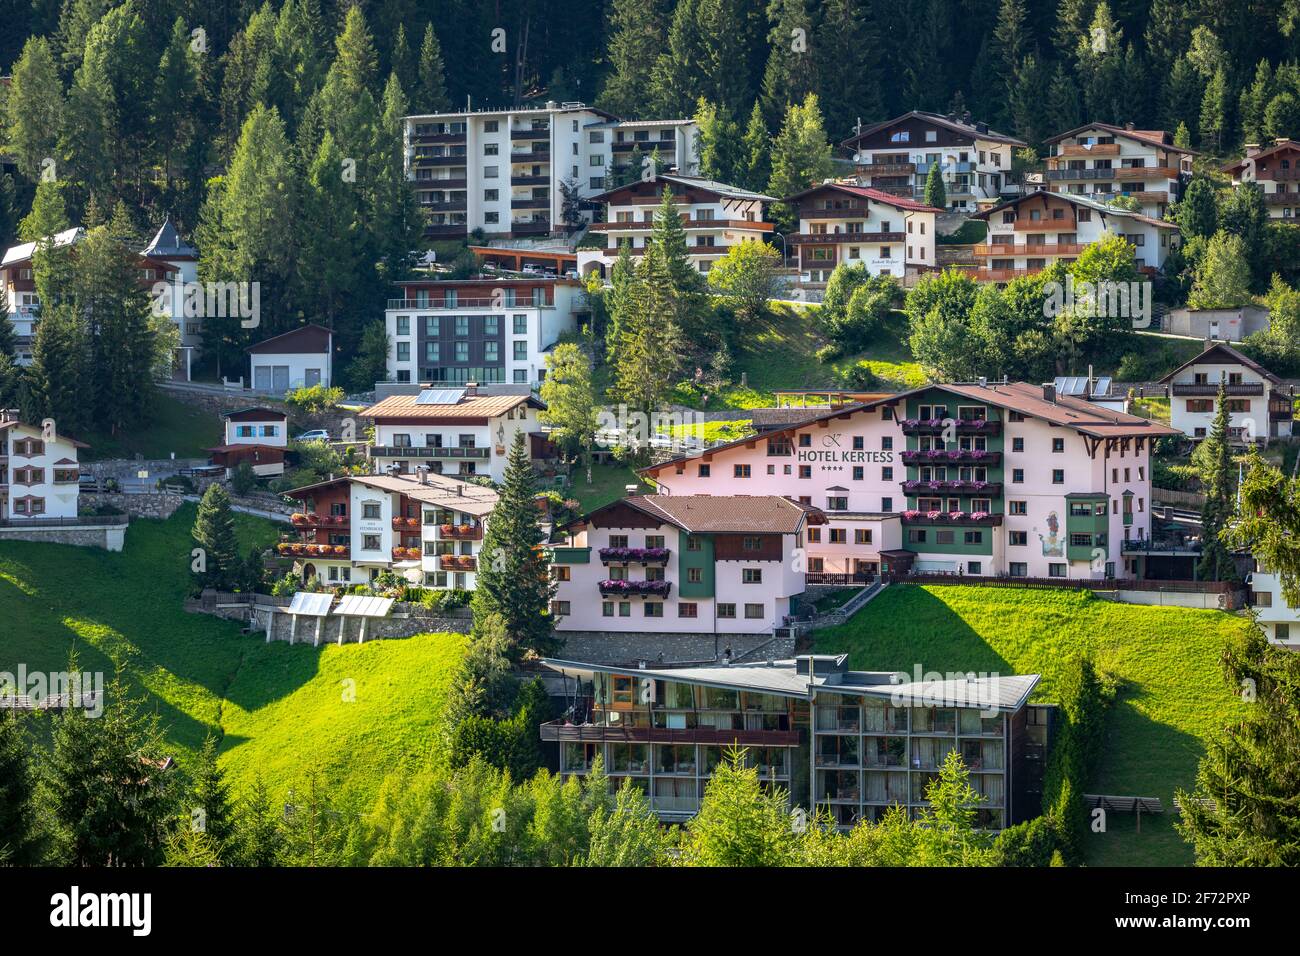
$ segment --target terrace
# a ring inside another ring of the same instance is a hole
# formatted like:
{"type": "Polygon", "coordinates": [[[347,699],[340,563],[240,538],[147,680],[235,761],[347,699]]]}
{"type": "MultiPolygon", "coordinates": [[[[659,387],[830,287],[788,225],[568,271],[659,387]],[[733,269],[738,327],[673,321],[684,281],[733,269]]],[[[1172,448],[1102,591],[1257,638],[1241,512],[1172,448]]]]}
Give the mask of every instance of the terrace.
{"type": "Polygon", "coordinates": [[[648,580],[634,581],[623,579],[610,579],[599,582],[598,586],[601,596],[631,596],[667,598],[671,589],[671,582],[660,580],[648,580]]]}
{"type": "Polygon", "coordinates": [[[928,511],[908,510],[902,513],[902,523],[912,525],[961,525],[987,527],[1000,526],[1003,522],[1003,514],[985,512],[941,511],[928,511]]]}
{"type": "Polygon", "coordinates": [[[634,563],[646,565],[662,565],[667,563],[670,555],[669,548],[643,548],[607,547],[599,549],[598,554],[602,564],[627,564],[634,563]]]}

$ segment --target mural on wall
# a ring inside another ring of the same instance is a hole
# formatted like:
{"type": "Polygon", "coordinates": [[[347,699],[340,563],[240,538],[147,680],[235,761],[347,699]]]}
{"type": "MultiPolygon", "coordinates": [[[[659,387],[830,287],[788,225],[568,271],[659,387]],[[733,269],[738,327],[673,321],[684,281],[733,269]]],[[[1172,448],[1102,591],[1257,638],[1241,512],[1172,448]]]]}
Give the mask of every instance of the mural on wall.
{"type": "Polygon", "coordinates": [[[1064,557],[1064,538],[1060,533],[1059,518],[1056,511],[1050,511],[1047,517],[1047,535],[1039,533],[1043,557],[1064,557]]]}

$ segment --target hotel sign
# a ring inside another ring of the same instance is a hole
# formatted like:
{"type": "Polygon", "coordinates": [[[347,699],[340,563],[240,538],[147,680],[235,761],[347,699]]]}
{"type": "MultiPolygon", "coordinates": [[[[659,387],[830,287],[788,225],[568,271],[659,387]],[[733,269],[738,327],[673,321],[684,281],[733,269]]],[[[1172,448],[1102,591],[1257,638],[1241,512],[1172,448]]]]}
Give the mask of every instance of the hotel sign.
{"type": "Polygon", "coordinates": [[[853,449],[851,439],[847,438],[841,433],[831,433],[820,437],[821,449],[803,448],[797,449],[796,457],[798,461],[809,463],[838,464],[890,464],[894,462],[894,451],[853,449]]]}

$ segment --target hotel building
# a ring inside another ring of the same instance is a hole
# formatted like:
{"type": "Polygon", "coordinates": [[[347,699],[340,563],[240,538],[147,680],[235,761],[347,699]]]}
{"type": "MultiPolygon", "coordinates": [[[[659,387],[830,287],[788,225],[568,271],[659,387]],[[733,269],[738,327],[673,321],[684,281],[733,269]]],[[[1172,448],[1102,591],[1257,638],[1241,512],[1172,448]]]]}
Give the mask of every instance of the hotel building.
{"type": "Polygon", "coordinates": [[[773,230],[773,225],[763,221],[763,204],[774,201],[771,197],[718,182],[691,177],[661,174],[652,181],[638,180],[596,196],[594,201],[604,203],[604,221],[590,226],[591,233],[606,236],[607,244],[603,249],[578,249],[578,270],[584,277],[594,269],[605,275],[618,257],[620,248],[626,245],[633,256],[644,255],[665,190],[671,190],[687,237],[687,258],[699,271],[704,273],[733,246],[745,241],[763,241],[773,230]]]}
{"type": "Polygon", "coordinates": [[[1231,176],[1234,187],[1253,182],[1260,186],[1270,218],[1290,220],[1300,216],[1300,142],[1287,138],[1278,138],[1272,145],[1262,149],[1258,144],[1246,144],[1244,158],[1224,167],[1223,171],[1231,176]]]}
{"type": "Polygon", "coordinates": [[[845,655],[804,655],[791,660],[677,668],[626,668],[560,660],[543,662],[563,676],[569,713],[540,727],[542,740],[557,745],[560,775],[583,777],[600,756],[613,791],[628,781],[646,793],[655,812],[665,821],[681,821],[697,813],[710,777],[730,747],[739,746],[766,782],[787,789],[792,803],[810,810],[827,810],[839,827],[880,819],[889,808],[899,805],[915,818],[927,807],[926,792],[949,752],[958,751],[968,771],[970,784],[983,799],[977,810],[977,826],[995,831],[1037,815],[1047,732],[1045,708],[1027,704],[1039,676],[914,675],[850,670],[845,655]]]}
{"type": "Polygon", "coordinates": [[[0,520],[14,524],[31,519],[75,519],[78,515],[80,472],[77,452],[86,445],[67,436],[47,432],[41,426],[22,423],[11,411],[0,410],[0,520]]]}
{"type": "Polygon", "coordinates": [[[797,257],[801,284],[810,289],[823,289],[837,265],[863,263],[872,275],[891,275],[900,279],[936,268],[935,217],[941,210],[876,189],[837,183],[823,183],[786,198],[782,201],[798,206],[799,232],[785,237],[785,243],[797,257]]]}
{"type": "Polygon", "coordinates": [[[291,516],[296,539],[279,542],[276,553],[300,562],[303,579],[315,577],[329,587],[369,582],[386,570],[396,572],[412,583],[438,589],[473,589],[486,522],[499,497],[491,489],[422,471],[418,474],[347,476],[300,488],[284,493],[302,503],[304,510],[291,516]]]}
{"type": "Polygon", "coordinates": [[[1293,424],[1293,398],[1291,390],[1282,380],[1258,363],[1227,344],[1216,343],[1160,380],[1169,389],[1170,407],[1170,425],[1197,442],[1207,437],[1212,427],[1220,383],[1224,386],[1229,412],[1229,439],[1235,442],[1267,444],[1274,439],[1291,437],[1293,424]]]}
{"type": "Polygon", "coordinates": [[[943,115],[921,111],[912,112],[859,130],[842,144],[851,151],[861,185],[909,199],[923,200],[926,180],[932,165],[940,164],[949,209],[969,211],[987,206],[1018,191],[1011,179],[1013,150],[1027,146],[1026,142],[989,129],[986,123],[972,122],[969,115],[943,115]]]}
{"type": "Polygon", "coordinates": [[[986,383],[931,385],[872,402],[836,407],[797,423],[642,469],[645,476],[663,495],[781,495],[824,511],[827,524],[806,530],[808,582],[908,572],[1076,579],[1134,577],[1142,550],[1136,546],[1150,538],[1151,444],[1177,430],[1082,399],[1057,395],[1053,385],[986,383]]]}
{"type": "Polygon", "coordinates": [[[796,559],[804,543],[805,528],[825,521],[818,509],[780,497],[673,496],[633,494],[591,512],[562,530],[567,540],[548,546],[557,590],[552,606],[559,631],[641,631],[658,633],[725,634],[770,633],[787,621],[791,598],[805,591],[803,566],[796,559]]]}
{"type": "Polygon", "coordinates": [[[1002,282],[1040,272],[1056,262],[1073,263],[1087,246],[1099,240],[1107,233],[1122,235],[1135,249],[1136,264],[1140,271],[1150,274],[1160,269],[1171,251],[1179,242],[1179,228],[1173,223],[1104,204],[1091,198],[1040,190],[995,206],[971,217],[985,220],[989,226],[986,242],[974,245],[974,254],[983,264],[972,274],[980,281],[1002,282]]]}
{"type": "Polygon", "coordinates": [[[526,432],[534,452],[544,440],[536,413],[546,406],[530,394],[479,395],[475,383],[459,388],[424,388],[416,395],[392,395],[360,412],[362,416],[373,420],[375,428],[374,443],[367,450],[377,473],[413,474],[422,465],[430,475],[484,476],[498,482],[503,480],[510,447],[517,432],[526,432]]]}
{"type": "Polygon", "coordinates": [[[417,200],[428,216],[425,236],[432,238],[463,238],[476,229],[498,237],[544,237],[562,228],[563,183],[575,183],[579,197],[587,200],[607,189],[607,172],[627,163],[638,150],[647,156],[657,151],[662,162],[688,175],[697,170],[696,125],[692,120],[626,122],[611,114],[580,103],[547,103],[544,107],[406,116],[404,130],[404,150],[408,178],[414,182],[417,200]]]}
{"type": "Polygon", "coordinates": [[[404,295],[387,303],[385,320],[389,349],[387,367],[389,379],[401,383],[425,382],[459,387],[469,383],[518,385],[536,388],[545,376],[545,355],[565,333],[577,330],[579,318],[588,309],[584,287],[577,280],[539,277],[513,278],[487,276],[468,280],[415,279],[399,283],[404,295]]]}
{"type": "Polygon", "coordinates": [[[1045,144],[1049,150],[1045,178],[1051,192],[1082,196],[1104,203],[1118,196],[1130,197],[1139,202],[1143,213],[1157,219],[1164,217],[1171,203],[1180,199],[1182,186],[1191,177],[1195,151],[1174,145],[1172,133],[1159,130],[1136,130],[1131,123],[1124,127],[1101,123],[1092,123],[1046,139],[1045,144]]]}

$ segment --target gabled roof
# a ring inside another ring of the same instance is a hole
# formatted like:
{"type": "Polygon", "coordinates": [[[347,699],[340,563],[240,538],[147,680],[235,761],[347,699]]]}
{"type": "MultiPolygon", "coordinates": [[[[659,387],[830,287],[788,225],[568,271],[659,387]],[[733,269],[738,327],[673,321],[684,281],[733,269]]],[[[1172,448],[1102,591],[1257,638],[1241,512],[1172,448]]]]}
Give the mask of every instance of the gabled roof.
{"type": "Polygon", "coordinates": [[[1226,165],[1221,168],[1223,172],[1232,172],[1245,167],[1248,161],[1258,161],[1262,159],[1266,159],[1279,152],[1289,150],[1300,150],[1300,141],[1289,139],[1282,142],[1277,142],[1267,149],[1263,149],[1251,156],[1244,156],[1240,159],[1226,165]]]}
{"type": "MultiPolygon", "coordinates": [[[[713,193],[725,199],[747,201],[775,202],[774,197],[717,181],[703,178],[661,173],[656,176],[656,181],[661,180],[684,187],[713,193]]],[[[608,190],[593,197],[591,201],[602,201],[610,197],[641,185],[639,180],[608,190]]]]}
{"type": "MultiPolygon", "coordinates": [[[[5,251],[3,258],[0,262],[0,267],[6,267],[30,260],[38,246],[38,242],[28,242],[11,247],[5,251]]],[[[60,232],[49,238],[55,247],[72,245],[84,238],[84,229],[79,226],[60,232]]]]}
{"type": "Polygon", "coordinates": [[[810,516],[821,517],[822,511],[780,496],[680,496],[639,494],[627,496],[595,510],[573,524],[587,524],[592,516],[619,506],[628,506],[664,523],[673,525],[690,533],[795,534],[810,516]]]}
{"type": "Polygon", "coordinates": [[[315,324],[308,324],[265,340],[246,349],[251,354],[321,354],[330,352],[331,330],[315,324]]]}
{"type": "Polygon", "coordinates": [[[914,110],[899,116],[864,128],[842,142],[843,146],[851,148],[864,137],[908,119],[920,119],[973,138],[1023,147],[1028,145],[1025,141],[987,128],[981,130],[974,124],[952,119],[945,115],[926,111],[914,110]]]}
{"type": "Polygon", "coordinates": [[[1044,140],[1044,144],[1052,144],[1080,133],[1095,129],[1151,146],[1189,155],[1202,155],[1195,150],[1174,145],[1172,133],[1162,130],[1139,130],[1105,123],[1095,122],[1080,126],[1044,140]]]}
{"type": "Polygon", "coordinates": [[[168,216],[150,242],[142,252],[143,255],[161,259],[182,258],[197,258],[197,250],[181,239],[179,234],[168,216]]]}
{"type": "MultiPolygon", "coordinates": [[[[26,423],[13,419],[0,420],[0,432],[13,428],[23,428],[41,435],[43,431],[41,426],[26,423]]],[[[56,434],[56,441],[68,444],[78,448],[87,448],[91,446],[64,434],[56,434]]],[[[77,464],[65,459],[54,464],[77,464]]]]}
{"type": "Polygon", "coordinates": [[[873,188],[832,182],[827,182],[812,186],[795,194],[782,198],[782,202],[790,203],[812,193],[825,189],[832,189],[854,196],[871,200],[909,211],[942,213],[942,210],[914,200],[893,195],[873,188]]]}
{"type": "Polygon", "coordinates": [[[1148,216],[1139,212],[1130,211],[1085,197],[1069,193],[1037,190],[1032,192],[1001,202],[985,210],[971,214],[970,218],[987,219],[993,214],[1033,198],[1059,198],[1080,207],[1092,209],[1103,214],[1131,219],[1160,228],[1178,230],[1177,224],[1148,216]]]}
{"type": "Polygon", "coordinates": [[[1279,386],[1284,384],[1280,378],[1246,355],[1226,343],[1219,342],[1214,344],[1195,357],[1179,366],[1158,381],[1162,384],[1170,383],[1176,375],[1189,367],[1200,364],[1234,364],[1244,366],[1259,374],[1272,384],[1279,386]]]}
{"type": "Polygon", "coordinates": [[[285,495],[296,498],[307,498],[314,491],[347,483],[355,483],[378,491],[400,493],[414,500],[437,507],[442,507],[482,517],[490,513],[499,499],[498,493],[490,488],[460,479],[430,472],[421,480],[419,476],[402,474],[386,475],[355,475],[336,478],[287,491],[285,495]]]}
{"type": "Polygon", "coordinates": [[[531,395],[519,394],[465,396],[450,404],[420,404],[418,395],[392,395],[363,410],[361,415],[375,419],[396,418],[429,420],[449,418],[460,419],[495,418],[525,403],[534,408],[545,408],[544,403],[531,395]]]}
{"type": "Polygon", "coordinates": [[[255,406],[224,413],[223,418],[232,421],[281,421],[287,419],[286,413],[263,407],[255,406]]]}

